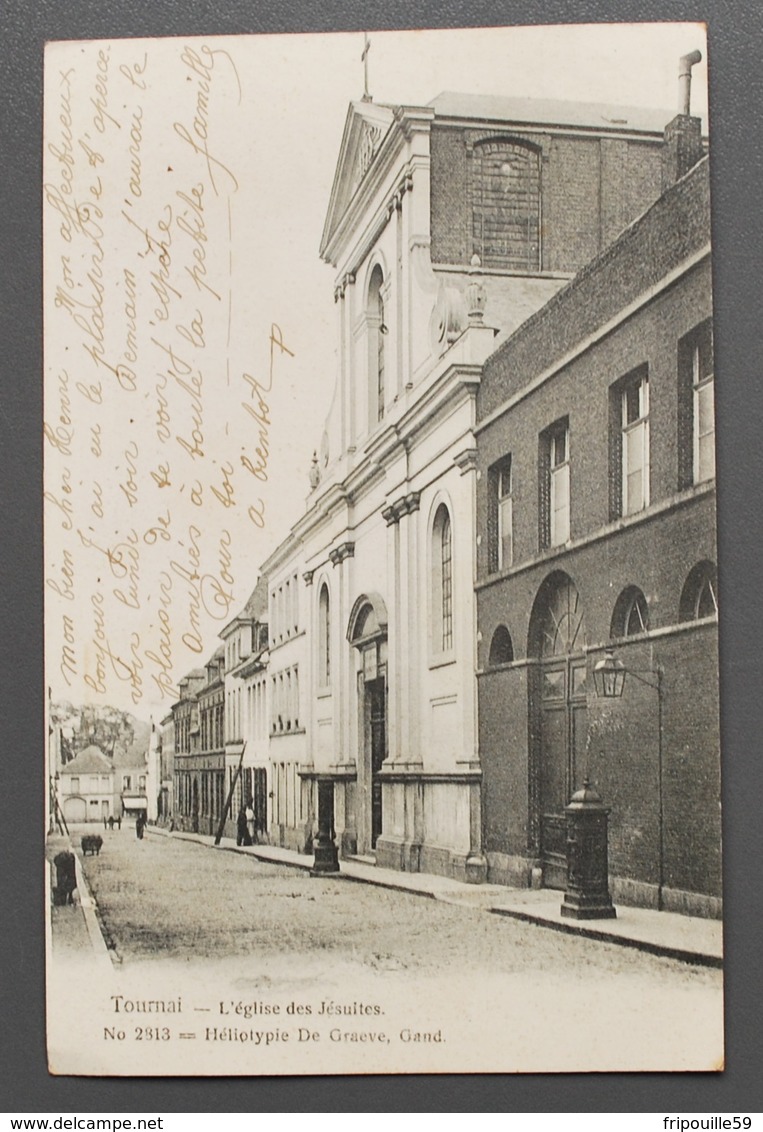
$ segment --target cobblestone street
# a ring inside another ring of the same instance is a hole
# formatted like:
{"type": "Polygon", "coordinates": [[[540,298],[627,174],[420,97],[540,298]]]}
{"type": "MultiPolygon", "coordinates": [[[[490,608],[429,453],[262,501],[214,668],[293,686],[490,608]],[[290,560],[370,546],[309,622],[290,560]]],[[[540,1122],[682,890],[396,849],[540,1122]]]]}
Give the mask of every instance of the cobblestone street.
{"type": "Polygon", "coordinates": [[[568,971],[581,978],[626,971],[645,976],[657,983],[720,985],[720,975],[655,957],[626,952],[616,946],[563,936],[528,925],[409,894],[361,884],[341,878],[316,879],[299,870],[179,839],[150,833],[140,842],[128,826],[107,836],[101,855],[85,858],[85,873],[100,912],[108,943],[126,961],[160,955],[178,959],[254,954],[262,958],[326,952],[372,968],[418,971],[431,970],[463,972],[465,968],[504,974],[568,971]]]}
{"type": "MultiPolygon", "coordinates": [[[[198,1032],[207,1035],[203,1065],[238,1072],[228,1042],[254,1040],[258,1003],[277,1004],[281,1026],[292,1003],[317,1027],[324,1003],[345,1003],[341,1010],[350,1015],[360,1001],[384,1023],[384,1048],[354,1052],[344,1071],[414,1070],[431,1064],[400,1035],[418,1027],[443,1038],[432,1068],[508,1070],[599,1068],[714,1068],[721,1058],[722,973],[586,938],[561,934],[485,911],[338,877],[315,879],[303,870],[152,831],[139,842],[131,825],[105,835],[101,853],[81,860],[112,963],[102,949],[99,996],[86,1016],[102,1009],[102,1021],[113,1025],[113,991],[128,998],[164,998],[182,987],[184,1003],[193,1001],[197,1019],[218,1025],[198,1032]],[[225,1057],[209,1034],[222,1032],[214,1012],[225,1013],[225,1057]]],[[[346,1040],[364,1042],[357,1018],[341,1018],[348,1029],[336,1029],[336,1018],[323,1018],[313,1043],[269,1052],[265,1072],[336,1072],[334,1044],[346,1040]]],[[[71,962],[76,942],[72,925],[79,908],[53,908],[53,955],[71,962]]],[[[77,995],[96,994],[91,959],[84,944],[77,995]]],[[[65,989],[71,1002],[74,982],[65,989]]]]}

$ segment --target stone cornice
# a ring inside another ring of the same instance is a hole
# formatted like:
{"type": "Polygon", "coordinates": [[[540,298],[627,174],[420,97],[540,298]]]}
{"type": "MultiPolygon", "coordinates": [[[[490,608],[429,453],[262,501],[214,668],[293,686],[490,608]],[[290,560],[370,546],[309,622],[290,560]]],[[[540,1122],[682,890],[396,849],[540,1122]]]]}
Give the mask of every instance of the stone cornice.
{"type": "Polygon", "coordinates": [[[482,771],[476,768],[469,770],[450,772],[424,771],[408,765],[404,766],[398,766],[393,762],[385,762],[378,773],[380,779],[387,782],[419,782],[429,784],[479,784],[482,779],[482,771]]]}

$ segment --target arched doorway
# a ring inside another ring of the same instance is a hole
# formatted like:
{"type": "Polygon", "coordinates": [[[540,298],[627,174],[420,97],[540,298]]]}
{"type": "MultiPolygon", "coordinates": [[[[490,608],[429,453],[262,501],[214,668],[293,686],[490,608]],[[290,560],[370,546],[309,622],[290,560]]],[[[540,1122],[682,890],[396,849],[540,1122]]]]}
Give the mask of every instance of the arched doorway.
{"type": "Polygon", "coordinates": [[[64,801],[63,808],[64,816],[67,822],[73,824],[83,823],[87,821],[87,805],[85,799],[79,796],[69,796],[64,801]]]}
{"type": "Polygon", "coordinates": [[[574,583],[568,575],[560,571],[548,576],[536,597],[530,624],[529,653],[539,661],[532,686],[531,718],[532,722],[531,747],[533,758],[531,773],[531,799],[533,840],[542,864],[544,885],[554,888],[564,888],[566,883],[566,832],[564,811],[584,769],[587,734],[585,628],[582,604],[574,583]]]}
{"type": "Polygon", "coordinates": [[[387,616],[385,604],[378,594],[362,595],[356,602],[350,617],[347,638],[360,655],[360,665],[357,677],[359,720],[359,751],[358,774],[359,807],[358,820],[359,851],[374,849],[383,827],[382,786],[379,775],[387,753],[387,616]]]}

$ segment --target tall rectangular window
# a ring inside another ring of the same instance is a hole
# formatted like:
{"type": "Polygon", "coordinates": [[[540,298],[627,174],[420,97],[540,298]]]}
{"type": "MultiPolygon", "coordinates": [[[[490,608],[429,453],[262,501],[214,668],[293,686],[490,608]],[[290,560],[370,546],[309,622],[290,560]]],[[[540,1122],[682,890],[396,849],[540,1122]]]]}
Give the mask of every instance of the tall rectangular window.
{"type": "Polygon", "coordinates": [[[624,384],[621,394],[622,465],[621,480],[622,493],[621,514],[626,515],[637,513],[649,505],[649,386],[647,374],[643,372],[624,384]]]}
{"type": "Polygon", "coordinates": [[[505,456],[488,470],[488,570],[494,572],[509,568],[513,562],[513,477],[511,456],[505,456]]]}
{"type": "Polygon", "coordinates": [[[680,490],[707,481],[715,477],[715,421],[713,344],[711,319],[707,319],[678,342],[678,485],[680,490]]]}
{"type": "Polygon", "coordinates": [[[565,545],[570,539],[570,475],[569,452],[569,428],[565,424],[549,433],[549,546],[565,545]]]}
{"type": "Polygon", "coordinates": [[[565,545],[570,539],[570,441],[569,419],[565,417],[559,420],[539,435],[539,473],[538,477],[539,497],[539,544],[541,548],[565,545]]]}
{"type": "Polygon", "coordinates": [[[715,477],[715,427],[714,382],[712,350],[712,340],[708,335],[705,341],[699,340],[695,343],[692,354],[693,418],[693,470],[695,483],[700,483],[715,477]]]}
{"type": "Polygon", "coordinates": [[[512,466],[509,458],[499,470],[497,488],[498,495],[497,502],[497,535],[498,569],[506,569],[512,565],[513,559],[513,535],[512,466]]]}

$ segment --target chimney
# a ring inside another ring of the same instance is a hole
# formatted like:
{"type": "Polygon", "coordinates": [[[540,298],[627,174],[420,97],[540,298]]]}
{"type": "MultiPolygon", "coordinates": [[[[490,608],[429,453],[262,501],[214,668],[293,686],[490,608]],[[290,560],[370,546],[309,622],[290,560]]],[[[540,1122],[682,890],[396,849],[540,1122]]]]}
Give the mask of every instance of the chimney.
{"type": "Polygon", "coordinates": [[[691,67],[702,60],[701,52],[696,50],[680,58],[678,76],[679,86],[678,115],[665,127],[662,160],[662,191],[664,192],[698,162],[703,155],[701,131],[701,119],[690,114],[691,67]]]}

